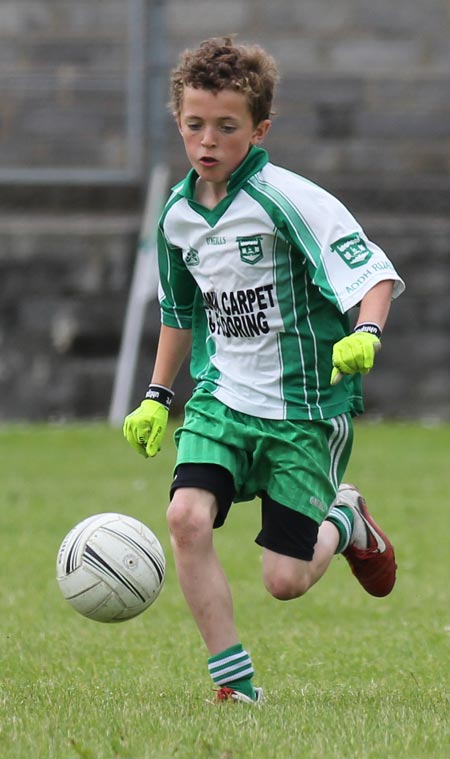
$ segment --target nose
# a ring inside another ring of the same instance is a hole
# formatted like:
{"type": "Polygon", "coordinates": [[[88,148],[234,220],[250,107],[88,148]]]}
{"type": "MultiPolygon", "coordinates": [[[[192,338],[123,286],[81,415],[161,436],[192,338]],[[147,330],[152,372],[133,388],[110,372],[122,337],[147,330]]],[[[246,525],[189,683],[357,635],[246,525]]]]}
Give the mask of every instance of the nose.
{"type": "Polygon", "coordinates": [[[213,147],[216,145],[216,141],[215,130],[211,127],[205,127],[203,133],[201,142],[202,146],[207,147],[213,147]]]}

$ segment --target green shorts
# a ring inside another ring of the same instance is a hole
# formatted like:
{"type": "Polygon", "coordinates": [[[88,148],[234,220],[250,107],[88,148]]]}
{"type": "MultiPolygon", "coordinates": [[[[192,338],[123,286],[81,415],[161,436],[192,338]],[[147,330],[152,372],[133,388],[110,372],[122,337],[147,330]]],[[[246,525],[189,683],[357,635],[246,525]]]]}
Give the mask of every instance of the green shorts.
{"type": "Polygon", "coordinates": [[[353,432],[350,414],[343,414],[334,418],[316,421],[263,419],[230,409],[205,390],[197,390],[186,405],[184,424],[174,432],[178,450],[176,464],[216,464],[228,470],[234,479],[234,502],[252,500],[266,492],[273,500],[310,518],[319,524],[325,519],[349,461],[352,446],[353,432]]]}

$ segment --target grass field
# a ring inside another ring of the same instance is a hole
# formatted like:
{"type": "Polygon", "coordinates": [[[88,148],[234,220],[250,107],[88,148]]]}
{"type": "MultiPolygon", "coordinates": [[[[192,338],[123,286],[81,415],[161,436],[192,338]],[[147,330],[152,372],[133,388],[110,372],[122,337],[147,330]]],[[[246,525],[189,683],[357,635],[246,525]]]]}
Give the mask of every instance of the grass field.
{"type": "Polygon", "coordinates": [[[395,542],[399,567],[397,588],[387,600],[368,597],[351,575],[344,559],[336,558],[328,573],[304,599],[283,604],[269,597],[260,583],[260,549],[252,542],[259,523],[257,503],[235,506],[226,527],[217,534],[217,545],[232,584],[237,622],[243,644],[251,652],[257,673],[255,683],[265,686],[266,702],[262,708],[231,704],[209,705],[212,691],[206,668],[206,652],[187,611],[174,574],[165,521],[167,493],[174,453],[169,434],[156,461],[144,461],[125,444],[119,431],[105,426],[7,426],[0,429],[0,480],[1,484],[0,759],[353,759],[447,759],[450,755],[450,517],[448,509],[450,486],[450,426],[423,427],[418,424],[361,424],[357,425],[353,460],[347,478],[361,485],[374,512],[395,542]],[[160,537],[168,559],[166,585],[155,606],[135,620],[118,625],[105,625],[82,618],[63,600],[55,581],[55,554],[64,535],[76,522],[91,514],[108,510],[128,513],[148,523],[160,537]]]}

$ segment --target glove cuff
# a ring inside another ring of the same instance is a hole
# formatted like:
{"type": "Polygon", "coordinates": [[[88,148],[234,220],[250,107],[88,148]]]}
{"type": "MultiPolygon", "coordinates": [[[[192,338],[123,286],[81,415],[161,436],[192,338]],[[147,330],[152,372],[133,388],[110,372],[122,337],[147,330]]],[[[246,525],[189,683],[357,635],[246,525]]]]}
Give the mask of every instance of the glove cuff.
{"type": "Polygon", "coordinates": [[[382,331],[379,325],[375,323],[367,322],[358,324],[353,331],[354,333],[361,332],[366,332],[373,335],[380,340],[382,335],[382,331]]]}
{"type": "Polygon", "coordinates": [[[158,402],[162,405],[169,411],[174,395],[173,391],[163,386],[155,384],[150,384],[145,395],[145,399],[153,400],[158,402]]]}

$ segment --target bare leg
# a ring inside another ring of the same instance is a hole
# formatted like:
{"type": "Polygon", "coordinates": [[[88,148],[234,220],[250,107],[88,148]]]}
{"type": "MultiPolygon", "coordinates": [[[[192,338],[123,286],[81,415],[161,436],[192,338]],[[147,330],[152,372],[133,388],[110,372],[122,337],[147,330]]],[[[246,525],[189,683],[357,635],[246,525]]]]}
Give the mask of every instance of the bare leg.
{"type": "Polygon", "coordinates": [[[209,491],[193,488],[180,488],[175,493],[167,514],[172,546],[178,578],[184,595],[203,639],[212,656],[239,642],[234,622],[233,604],[228,582],[213,545],[213,535],[212,528],[217,509],[215,498],[209,491]]]}
{"type": "Polygon", "coordinates": [[[281,555],[265,548],[263,554],[263,576],[265,587],[275,597],[281,600],[289,600],[300,596],[307,592],[311,586],[320,579],[329,565],[335,553],[339,540],[339,534],[337,528],[330,522],[324,521],[320,527],[313,558],[310,562],[281,555]]]}

